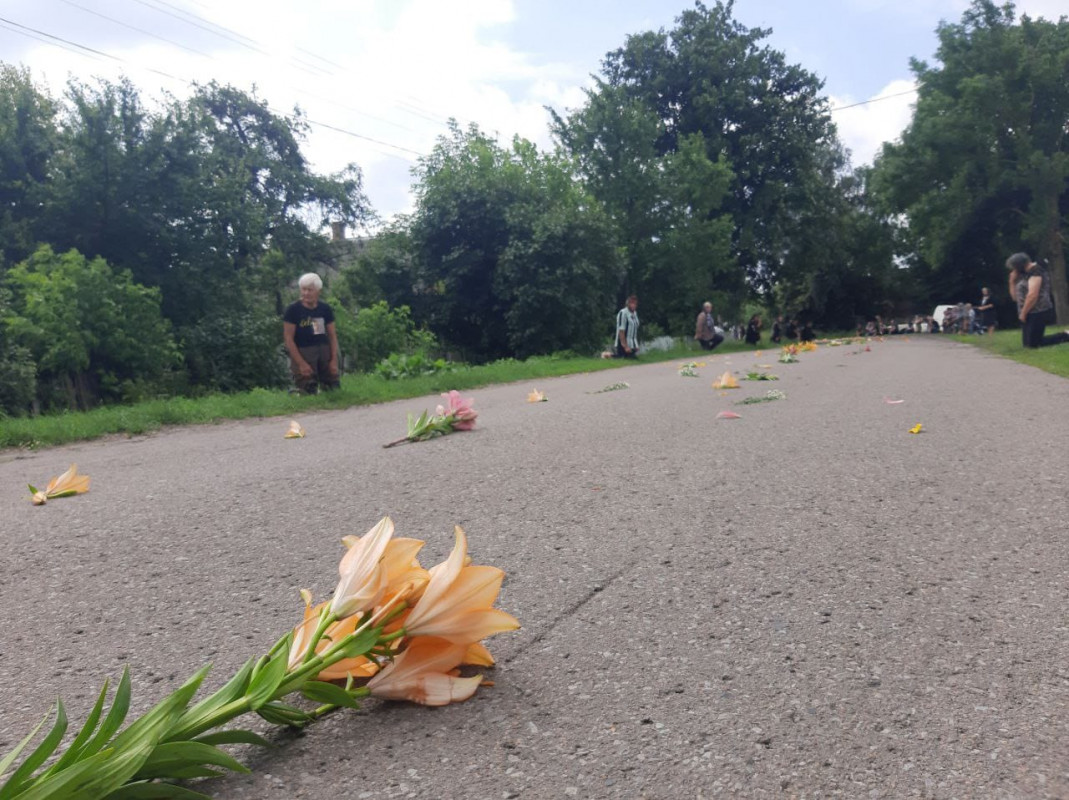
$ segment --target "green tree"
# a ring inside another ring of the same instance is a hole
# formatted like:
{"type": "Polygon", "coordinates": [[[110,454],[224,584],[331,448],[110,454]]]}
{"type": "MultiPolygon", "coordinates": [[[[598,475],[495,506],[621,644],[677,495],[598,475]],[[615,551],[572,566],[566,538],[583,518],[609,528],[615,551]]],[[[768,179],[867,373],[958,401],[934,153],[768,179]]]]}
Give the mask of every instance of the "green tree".
{"type": "Polygon", "coordinates": [[[299,148],[307,127],[298,112],[291,119],[274,114],[263,100],[239,90],[214,84],[198,87],[189,99],[169,101],[159,112],[146,112],[136,89],[128,81],[115,84],[102,81],[94,85],[70,84],[62,131],[62,150],[55,162],[54,194],[46,241],[103,257],[119,267],[131,269],[139,282],[162,288],[166,316],[183,328],[225,308],[249,308],[256,301],[248,293],[276,293],[324,253],[326,242],[317,232],[331,219],[359,226],[370,216],[358,169],[353,165],[334,177],[314,174],[299,148]],[[267,258],[271,250],[282,258],[267,258]],[[280,262],[293,271],[277,269],[280,262]]]}
{"type": "MultiPolygon", "coordinates": [[[[782,54],[760,43],[770,31],[746,28],[732,18],[732,1],[707,7],[700,2],[680,15],[671,31],[646,32],[628,37],[623,47],[606,55],[596,87],[588,92],[585,105],[566,119],[555,119],[555,134],[576,157],[584,176],[622,229],[622,241],[627,245],[631,283],[647,292],[667,282],[658,274],[665,264],[658,246],[678,225],[666,211],[680,202],[670,189],[664,159],[701,141],[709,167],[690,172],[677,171],[673,181],[692,194],[708,169],[731,170],[726,192],[720,203],[708,197],[702,210],[709,222],[720,218],[731,236],[725,253],[714,237],[706,264],[692,263],[690,271],[707,271],[692,282],[711,284],[738,301],[743,287],[766,293],[780,275],[791,238],[810,223],[808,217],[810,186],[820,178],[824,155],[835,140],[820,80],[800,67],[788,64],[782,54]]],[[[693,251],[711,231],[701,228],[693,251]]]]}
{"type": "Polygon", "coordinates": [[[48,94],[34,85],[28,71],[0,63],[0,270],[26,257],[33,250],[42,203],[47,199],[50,162],[57,146],[57,133],[55,125],[56,106],[48,94]]]}
{"type": "Polygon", "coordinates": [[[474,359],[490,359],[509,355],[524,356],[571,348],[592,348],[611,334],[612,295],[618,282],[617,256],[611,223],[599,203],[578,184],[570,163],[557,154],[540,153],[534,145],[517,137],[507,150],[473,126],[465,131],[455,124],[417,168],[417,207],[410,232],[420,268],[417,287],[432,330],[474,359]]]}
{"type": "Polygon", "coordinates": [[[141,392],[160,381],[181,363],[168,321],[161,316],[159,291],[136,284],[128,270],[114,270],[101,258],[88,260],[75,250],[59,255],[45,244],[28,259],[9,270],[3,281],[11,299],[2,322],[9,341],[29,352],[37,366],[39,398],[45,406],[88,408],[100,400],[117,400],[141,392]]]}
{"type": "Polygon", "coordinates": [[[1069,206],[1069,18],[1054,22],[1015,15],[1014,4],[975,0],[957,23],[940,23],[935,65],[914,59],[911,65],[920,87],[914,116],[900,143],[885,146],[877,162],[873,184],[880,203],[905,216],[904,233],[910,256],[940,301],[975,294],[980,284],[1004,285],[1004,260],[1011,251],[1025,249],[1036,259],[1048,259],[1059,322],[1069,324],[1069,288],[1066,277],[1065,237],[1069,206]]]}

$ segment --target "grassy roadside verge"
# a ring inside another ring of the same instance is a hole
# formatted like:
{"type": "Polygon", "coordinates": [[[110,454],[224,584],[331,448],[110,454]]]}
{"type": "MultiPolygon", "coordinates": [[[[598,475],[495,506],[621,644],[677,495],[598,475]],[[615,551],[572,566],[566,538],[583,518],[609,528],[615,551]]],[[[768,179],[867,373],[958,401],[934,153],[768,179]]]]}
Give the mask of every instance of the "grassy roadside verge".
{"type": "MultiPolygon", "coordinates": [[[[87,411],[0,420],[0,449],[13,447],[36,448],[92,439],[111,434],[139,435],[172,425],[199,424],[237,419],[291,415],[315,410],[344,408],[420,396],[454,389],[465,390],[495,384],[605,370],[634,365],[633,361],[593,358],[540,357],[522,361],[507,360],[480,366],[466,367],[454,372],[389,381],[376,375],[360,374],[343,376],[341,390],[313,397],[300,397],[283,390],[258,389],[236,394],[218,394],[195,398],[180,397],[148,401],[124,406],[107,406],[87,411]]],[[[701,360],[703,353],[693,344],[668,351],[654,351],[643,355],[638,363],[651,363],[682,359],[701,360]]],[[[727,341],[715,353],[749,351],[753,349],[741,342],[727,341]]]]}
{"type": "MultiPolygon", "coordinates": [[[[1020,330],[997,331],[992,335],[953,335],[954,340],[978,347],[991,353],[1023,363],[1063,377],[1069,377],[1069,344],[1058,345],[1039,349],[1027,349],[1022,346],[1020,330]]],[[[1058,326],[1048,326],[1046,335],[1051,335],[1064,329],[1058,326]]]]}

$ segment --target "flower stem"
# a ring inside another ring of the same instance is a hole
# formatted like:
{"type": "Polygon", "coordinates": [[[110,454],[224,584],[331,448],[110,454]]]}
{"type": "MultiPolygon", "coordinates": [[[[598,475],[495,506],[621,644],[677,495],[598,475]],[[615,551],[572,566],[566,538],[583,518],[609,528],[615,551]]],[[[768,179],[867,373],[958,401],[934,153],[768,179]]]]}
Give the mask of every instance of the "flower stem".
{"type": "Polygon", "coordinates": [[[301,663],[306,663],[312,659],[315,655],[317,646],[326,630],[337,619],[331,611],[329,606],[324,606],[316,629],[312,637],[306,653],[301,663]]]}

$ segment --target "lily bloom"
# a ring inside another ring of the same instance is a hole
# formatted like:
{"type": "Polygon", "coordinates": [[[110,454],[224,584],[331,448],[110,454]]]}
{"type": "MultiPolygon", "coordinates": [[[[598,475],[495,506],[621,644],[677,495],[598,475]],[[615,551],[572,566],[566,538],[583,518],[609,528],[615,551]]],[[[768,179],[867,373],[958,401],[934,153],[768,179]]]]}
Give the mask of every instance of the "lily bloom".
{"type": "MultiPolygon", "coordinates": [[[[294,629],[294,637],[291,644],[287,670],[293,670],[303,661],[318,623],[325,602],[312,606],[310,592],[302,589],[301,594],[305,602],[305,610],[303,622],[294,629]]],[[[316,678],[320,680],[345,680],[351,673],[355,678],[370,677],[378,671],[378,665],[364,656],[341,660],[321,671],[316,678]]],[[[361,614],[355,614],[329,626],[316,646],[316,654],[321,653],[337,642],[354,632],[365,616],[361,614]]]]}
{"type": "Polygon", "coordinates": [[[373,696],[383,699],[404,700],[430,706],[441,706],[465,700],[473,695],[482,681],[482,677],[478,675],[468,678],[458,677],[454,672],[465,656],[466,646],[435,638],[418,638],[411,641],[407,648],[368,682],[367,686],[373,696]]]}
{"type": "Polygon", "coordinates": [[[739,388],[739,385],[737,381],[730,371],[726,371],[711,385],[716,389],[726,389],[739,388]]]}
{"type": "Polygon", "coordinates": [[[474,400],[470,398],[466,399],[461,397],[458,391],[454,390],[440,395],[447,400],[447,406],[439,405],[435,412],[440,416],[450,416],[454,418],[453,428],[457,430],[470,430],[474,428],[477,413],[472,406],[474,400]]]}
{"type": "Polygon", "coordinates": [[[77,474],[77,464],[72,464],[69,469],[60,475],[52,478],[43,492],[30,484],[29,488],[33,496],[31,501],[36,505],[42,505],[49,499],[70,496],[88,492],[90,480],[89,476],[77,474]]]}
{"type": "MultiPolygon", "coordinates": [[[[421,567],[416,556],[425,543],[421,540],[406,538],[391,538],[387,543],[382,555],[380,564],[386,575],[386,588],[380,604],[396,599],[400,595],[411,602],[420,595],[430,576],[427,570],[421,567]]],[[[361,537],[345,536],[341,541],[350,549],[359,544],[361,537]]]]}
{"type": "Polygon", "coordinates": [[[492,608],[499,592],[505,572],[492,566],[465,566],[466,552],[466,535],[458,525],[455,529],[456,543],[448,559],[430,569],[430,579],[420,599],[407,618],[404,628],[407,635],[438,637],[465,646],[497,633],[519,628],[519,622],[506,612],[492,608]]]}
{"type": "Polygon", "coordinates": [[[331,602],[331,612],[338,620],[374,608],[384,596],[388,583],[388,575],[381,563],[388,543],[394,531],[394,525],[390,517],[384,517],[378,524],[351,546],[339,564],[340,579],[331,602]]]}
{"type": "Polygon", "coordinates": [[[292,420],[286,433],[284,434],[284,438],[288,439],[299,438],[304,438],[306,434],[302,426],[297,421],[292,420]]]}
{"type": "Polygon", "coordinates": [[[490,652],[485,646],[477,642],[469,645],[461,663],[467,665],[491,667],[495,665],[495,660],[490,652]]]}
{"type": "Polygon", "coordinates": [[[527,402],[530,403],[546,402],[547,399],[544,393],[534,388],[527,396],[527,402]]]}

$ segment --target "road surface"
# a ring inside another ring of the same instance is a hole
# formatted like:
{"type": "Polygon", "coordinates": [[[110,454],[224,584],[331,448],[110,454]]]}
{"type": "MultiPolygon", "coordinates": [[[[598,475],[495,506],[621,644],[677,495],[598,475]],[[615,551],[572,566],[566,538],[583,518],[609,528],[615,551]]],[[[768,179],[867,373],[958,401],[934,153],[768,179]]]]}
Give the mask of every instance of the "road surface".
{"type": "Polygon", "coordinates": [[[335,585],[342,534],[362,534],[386,513],[394,516],[399,534],[427,539],[422,562],[435,563],[449,551],[455,522],[467,530],[475,562],[499,565],[509,573],[500,602],[524,627],[489,642],[499,661],[493,681],[470,702],[438,710],[371,702],[359,713],[339,713],[300,735],[279,735],[273,751],[237,750],[254,774],[217,780],[209,790],[219,798],[346,798],[1069,797],[1069,543],[1067,494],[1069,381],[935,337],[858,346],[823,347],[792,365],[777,364],[775,352],[710,357],[697,379],[680,377],[671,362],[538,382],[550,402],[527,404],[527,383],[476,390],[477,430],[384,451],[380,445],[403,434],[406,413],[435,405],[431,397],[300,417],[307,439],[283,440],[288,420],[268,419],[192,427],[33,452],[0,452],[0,753],[9,750],[60,693],[80,721],[105,677],[132,668],[135,707],[144,710],[208,660],[217,665],[211,687],[299,620],[302,586],[324,599],[335,585]],[[73,461],[94,481],[88,494],[31,507],[24,484],[45,482],[73,461]],[[720,394],[710,384],[725,369],[744,371],[765,363],[782,379],[720,394]],[[785,399],[746,407],[734,402],[776,388],[785,399]],[[630,389],[590,394],[621,379],[630,389]],[[735,410],[742,419],[717,420],[720,410],[735,410]]]}

